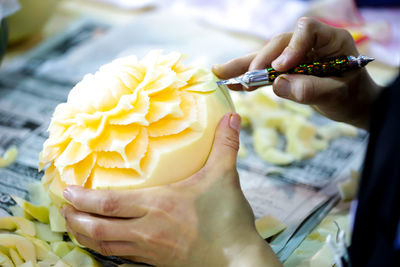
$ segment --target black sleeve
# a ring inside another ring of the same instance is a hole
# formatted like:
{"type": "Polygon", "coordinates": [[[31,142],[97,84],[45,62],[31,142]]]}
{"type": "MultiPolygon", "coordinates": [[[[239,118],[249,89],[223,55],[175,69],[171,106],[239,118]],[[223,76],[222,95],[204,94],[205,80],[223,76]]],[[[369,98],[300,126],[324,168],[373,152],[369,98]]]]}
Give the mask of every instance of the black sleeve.
{"type": "Polygon", "coordinates": [[[359,7],[399,7],[400,5],[400,0],[357,0],[356,2],[359,7]]]}
{"type": "Polygon", "coordinates": [[[400,77],[398,77],[394,84],[384,90],[373,106],[370,124],[370,138],[363,170],[362,178],[359,190],[358,205],[356,213],[351,246],[349,251],[352,266],[400,266],[399,257],[400,252],[394,244],[398,233],[398,229],[400,214],[400,77]]]}

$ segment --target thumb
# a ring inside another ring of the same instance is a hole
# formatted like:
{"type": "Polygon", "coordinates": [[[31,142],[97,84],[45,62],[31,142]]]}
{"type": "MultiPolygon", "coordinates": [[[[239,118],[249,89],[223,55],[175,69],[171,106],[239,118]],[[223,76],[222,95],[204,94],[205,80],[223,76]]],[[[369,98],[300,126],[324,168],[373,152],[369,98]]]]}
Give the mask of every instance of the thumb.
{"type": "Polygon", "coordinates": [[[312,105],[316,105],[332,103],[339,101],[346,96],[347,92],[345,83],[339,79],[326,77],[322,78],[313,76],[294,74],[282,74],[273,82],[273,89],[275,94],[283,98],[289,99],[299,103],[312,105]]]}
{"type": "Polygon", "coordinates": [[[239,135],[241,127],[241,120],[240,116],[236,113],[227,113],[221,120],[216,130],[213,146],[208,159],[205,165],[205,168],[209,168],[217,164],[218,162],[218,166],[229,168],[236,165],[237,154],[239,147],[239,135]]]}

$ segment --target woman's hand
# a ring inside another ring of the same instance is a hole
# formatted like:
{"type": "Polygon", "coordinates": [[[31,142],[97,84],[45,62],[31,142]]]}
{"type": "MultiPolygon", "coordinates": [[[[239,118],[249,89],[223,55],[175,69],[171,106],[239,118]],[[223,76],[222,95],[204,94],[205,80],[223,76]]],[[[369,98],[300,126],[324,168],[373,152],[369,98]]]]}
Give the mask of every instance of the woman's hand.
{"type": "Polygon", "coordinates": [[[236,160],[239,143],[240,117],[236,114],[226,114],[217,129],[213,147],[207,163],[200,171],[187,179],[170,185],[134,190],[88,190],[75,186],[68,187],[64,193],[72,205],[64,207],[63,212],[69,230],[81,244],[105,255],[121,256],[130,260],[163,266],[282,266],[268,245],[256,232],[253,213],[241,190],[236,169],[236,160]]]}
{"type": "MultiPolygon", "coordinates": [[[[291,33],[285,33],[277,36],[270,41],[259,51],[230,61],[224,64],[214,66],[213,72],[222,79],[228,79],[242,74],[247,71],[261,69],[271,66],[277,70],[283,72],[288,70],[299,64],[333,56],[344,55],[358,55],[352,36],[345,30],[332,27],[310,18],[300,18],[295,31],[291,33]]],[[[362,128],[368,127],[371,106],[381,89],[372,80],[365,69],[361,69],[344,74],[342,77],[319,77],[295,74],[287,74],[281,75],[273,82],[273,89],[276,95],[301,103],[311,105],[318,112],[334,120],[346,122],[362,128]]],[[[229,86],[234,90],[243,90],[241,85],[229,86]]],[[[257,89],[253,86],[250,90],[257,89]]]]}

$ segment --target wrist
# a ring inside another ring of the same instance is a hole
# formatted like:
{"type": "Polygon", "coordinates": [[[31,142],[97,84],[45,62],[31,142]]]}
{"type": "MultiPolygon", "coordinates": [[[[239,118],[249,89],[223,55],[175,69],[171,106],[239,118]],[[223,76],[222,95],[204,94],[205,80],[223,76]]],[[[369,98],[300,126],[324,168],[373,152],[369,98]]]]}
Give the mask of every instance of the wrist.
{"type": "Polygon", "coordinates": [[[237,245],[232,251],[228,266],[230,267],[253,266],[260,266],[277,267],[282,265],[277,256],[272,250],[268,243],[255,231],[242,239],[241,244],[237,244],[237,245]]]}
{"type": "Polygon", "coordinates": [[[361,85],[360,91],[365,91],[358,94],[362,97],[358,102],[361,103],[360,114],[359,120],[352,123],[351,124],[369,131],[369,123],[371,115],[372,107],[374,103],[378,97],[383,88],[377,84],[373,80],[365,70],[366,74],[364,81],[361,85]]]}

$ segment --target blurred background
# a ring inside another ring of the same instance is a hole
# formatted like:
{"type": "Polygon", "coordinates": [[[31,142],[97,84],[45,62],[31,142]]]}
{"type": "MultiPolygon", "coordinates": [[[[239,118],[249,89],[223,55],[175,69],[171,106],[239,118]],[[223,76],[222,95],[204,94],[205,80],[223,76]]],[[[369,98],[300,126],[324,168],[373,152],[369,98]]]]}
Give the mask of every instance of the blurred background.
{"type": "MultiPolygon", "coordinates": [[[[10,57],[35,46],[47,38],[57,34],[75,21],[83,17],[89,17],[106,22],[112,26],[125,23],[147,13],[164,12],[168,17],[187,16],[211,27],[247,38],[253,38],[264,42],[279,33],[293,30],[297,19],[302,16],[312,16],[334,26],[348,29],[352,34],[360,49],[364,53],[374,57],[380,62],[390,66],[398,66],[400,61],[398,47],[400,47],[400,20],[399,1],[393,0],[378,1],[330,0],[314,0],[310,1],[292,0],[281,1],[277,0],[216,0],[210,1],[196,0],[62,0],[2,0],[5,6],[0,14],[6,15],[13,14],[7,18],[8,28],[8,40],[10,57]],[[4,12],[7,7],[7,1],[10,11],[4,12]]],[[[2,42],[4,47],[5,23],[3,21],[2,32],[2,42]]],[[[131,32],[136,35],[141,33],[131,32]]]]}
{"type": "MultiPolygon", "coordinates": [[[[39,180],[42,174],[37,172],[37,156],[47,135],[48,124],[55,108],[60,103],[66,101],[70,89],[87,73],[95,72],[101,65],[121,56],[135,54],[140,58],[153,48],[186,53],[191,59],[209,67],[216,63],[221,63],[259,49],[276,34],[293,30],[298,19],[303,16],[310,16],[336,27],[344,28],[350,31],[361,53],[377,59],[366,66],[375,81],[382,85],[388,85],[398,74],[400,63],[400,0],[214,0],[7,0],[0,0],[0,55],[3,59],[0,68],[0,156],[12,145],[19,147],[17,161],[6,169],[0,169],[0,207],[6,210],[13,203],[7,193],[27,198],[26,184],[39,180]]],[[[284,200],[273,199],[280,209],[277,215],[287,217],[293,231],[312,213],[317,202],[310,200],[329,182],[352,169],[360,169],[368,137],[368,133],[358,131],[353,138],[340,138],[331,142],[328,148],[314,157],[278,169],[260,159],[251,150],[251,130],[243,142],[250,151],[239,162],[239,166],[248,173],[249,183],[243,182],[243,189],[250,202],[257,218],[267,214],[265,204],[268,190],[257,184],[267,183],[265,177],[267,169],[292,182],[282,186],[292,191],[293,181],[307,185],[301,204],[302,209],[284,200]],[[294,209],[303,211],[302,218],[294,209]],[[262,204],[254,205],[258,201],[262,204]]],[[[333,266],[320,261],[327,262],[329,258],[323,253],[324,239],[320,242],[310,237],[300,249],[301,253],[293,253],[286,266],[333,266]]],[[[337,231],[334,221],[347,231],[349,227],[349,203],[340,203],[318,228],[324,233],[337,231]]],[[[271,243],[275,252],[281,252],[280,259],[286,259],[297,246],[285,246],[293,232],[285,232],[287,237],[281,235],[271,243]]],[[[327,122],[316,116],[311,116],[316,126],[327,122]]],[[[323,216],[309,217],[317,223],[330,211],[329,207],[323,216]]],[[[298,232],[303,240],[313,228],[298,232]]],[[[270,88],[263,90],[272,94],[270,88]]]]}

